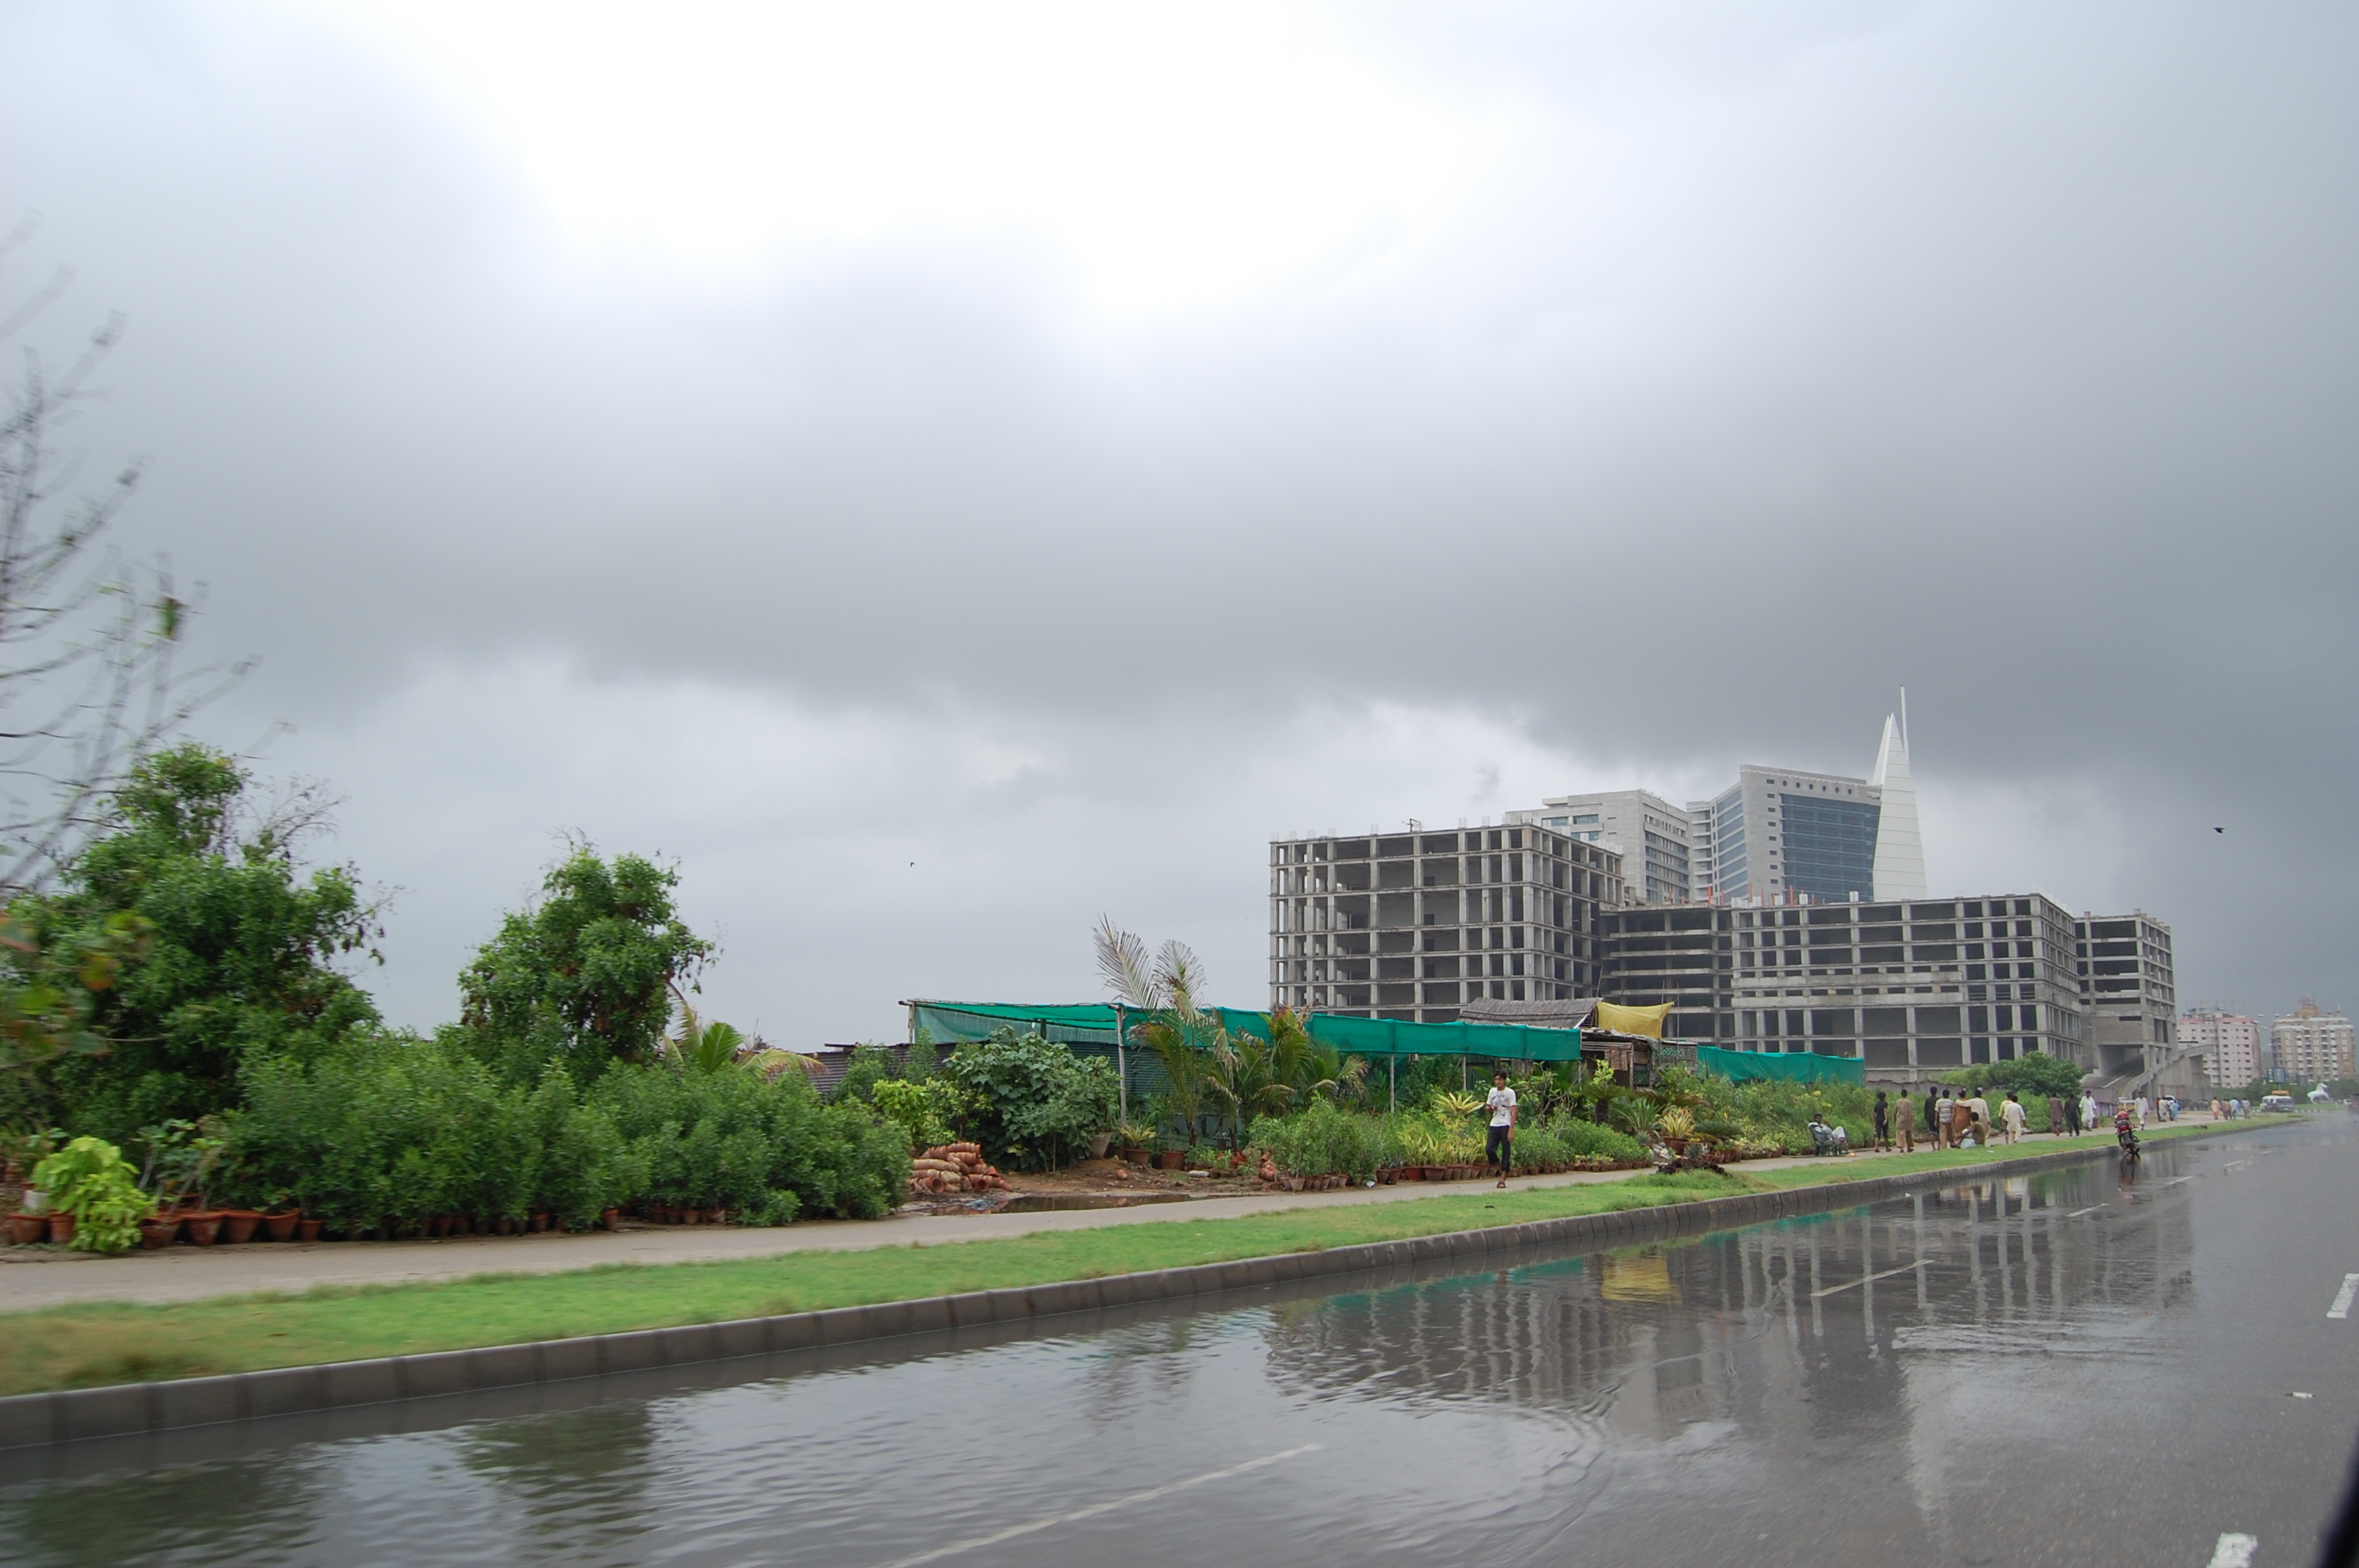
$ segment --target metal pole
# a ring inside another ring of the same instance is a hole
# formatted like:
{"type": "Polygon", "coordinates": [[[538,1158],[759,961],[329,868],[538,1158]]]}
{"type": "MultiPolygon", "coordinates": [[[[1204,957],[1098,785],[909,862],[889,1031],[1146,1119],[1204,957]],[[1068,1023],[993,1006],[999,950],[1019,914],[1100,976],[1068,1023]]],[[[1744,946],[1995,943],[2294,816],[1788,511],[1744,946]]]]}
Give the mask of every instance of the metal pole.
{"type": "Polygon", "coordinates": [[[1388,1055],[1388,1112],[1397,1111],[1397,1054],[1388,1055]]]}
{"type": "Polygon", "coordinates": [[[1114,1007],[1116,1020],[1118,1083],[1120,1105],[1120,1119],[1125,1126],[1128,1126],[1127,1105],[1126,1036],[1121,1004],[1117,1002],[1114,1007]]]}

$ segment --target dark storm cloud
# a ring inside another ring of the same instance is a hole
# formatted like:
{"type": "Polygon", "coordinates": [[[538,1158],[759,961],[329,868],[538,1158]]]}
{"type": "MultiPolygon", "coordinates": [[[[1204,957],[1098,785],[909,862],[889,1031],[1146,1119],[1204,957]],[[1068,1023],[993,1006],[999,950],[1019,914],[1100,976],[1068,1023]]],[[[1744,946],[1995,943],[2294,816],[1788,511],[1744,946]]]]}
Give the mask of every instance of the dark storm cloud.
{"type": "Polygon", "coordinates": [[[14,13],[5,200],[48,212],[47,246],[84,266],[77,305],[133,314],[103,433],[160,459],[143,521],[215,585],[211,634],[270,660],[255,700],[317,720],[377,701],[424,663],[551,654],[601,677],[686,676],[845,710],[991,709],[1056,724],[1104,716],[1215,739],[1266,732],[1310,708],[1388,702],[1480,711],[1603,762],[1694,771],[1754,759],[1860,770],[1894,687],[1911,687],[1920,777],[2094,791],[2122,814],[2120,889],[2179,924],[2190,985],[2271,1006],[2299,988],[2349,984],[2359,851],[2333,825],[2353,815],[2359,313],[2354,309],[2359,27],[2349,8],[1829,6],[1401,11],[1361,42],[1435,92],[1510,115],[1516,131],[1500,174],[1438,239],[1369,242],[1322,274],[1115,330],[1077,314],[1059,270],[1024,244],[977,234],[879,243],[727,284],[575,265],[532,216],[530,192],[394,66],[338,36],[247,13],[14,13]],[[2219,855],[2214,816],[2247,846],[2219,855]]]}

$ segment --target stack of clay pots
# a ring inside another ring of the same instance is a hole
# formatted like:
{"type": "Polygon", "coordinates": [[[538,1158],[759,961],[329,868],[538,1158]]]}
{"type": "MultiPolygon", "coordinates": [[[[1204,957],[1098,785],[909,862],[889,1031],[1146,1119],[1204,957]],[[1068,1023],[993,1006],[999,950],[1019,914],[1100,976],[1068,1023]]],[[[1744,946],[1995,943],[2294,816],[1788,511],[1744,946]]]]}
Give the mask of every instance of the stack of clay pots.
{"type": "Polygon", "coordinates": [[[984,1158],[979,1145],[972,1142],[959,1142],[929,1148],[913,1161],[909,1186],[912,1195],[965,1193],[980,1194],[995,1190],[1008,1190],[1010,1184],[984,1158]]]}

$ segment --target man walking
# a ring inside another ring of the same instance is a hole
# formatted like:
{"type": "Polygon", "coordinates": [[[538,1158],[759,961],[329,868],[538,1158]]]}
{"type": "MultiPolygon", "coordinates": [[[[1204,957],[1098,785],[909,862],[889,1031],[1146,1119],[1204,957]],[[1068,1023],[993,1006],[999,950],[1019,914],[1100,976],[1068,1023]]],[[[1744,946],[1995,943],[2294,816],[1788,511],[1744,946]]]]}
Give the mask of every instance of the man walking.
{"type": "Polygon", "coordinates": [[[1908,1094],[1904,1092],[1897,1096],[1894,1109],[1894,1130],[1900,1152],[1913,1152],[1914,1141],[1914,1105],[1908,1094]]]}
{"type": "Polygon", "coordinates": [[[1517,1100],[1505,1070],[1495,1072],[1494,1087],[1485,1099],[1491,1118],[1486,1138],[1486,1161],[1495,1165],[1499,1176],[1497,1187],[1505,1189],[1510,1166],[1512,1132],[1517,1114],[1517,1100]]]}
{"type": "Polygon", "coordinates": [[[2064,1126],[2064,1115],[2063,1101],[2060,1097],[2049,1095],[2048,1100],[2050,1137],[2061,1137],[2064,1126]]]}
{"type": "Polygon", "coordinates": [[[1873,1108],[1873,1148],[1877,1151],[1887,1151],[1891,1148],[1890,1108],[1887,1092],[1880,1088],[1875,1097],[1873,1108]]]}
{"type": "Polygon", "coordinates": [[[1936,1103],[1933,1130],[1940,1148],[1946,1150],[1952,1146],[1954,1132],[1955,1102],[1951,1090],[1944,1086],[1936,1103]]]}
{"type": "Polygon", "coordinates": [[[2098,1108],[2093,1093],[2084,1092],[2079,1100],[2080,1124],[2075,1132],[2093,1131],[2097,1130],[2098,1108]]]}
{"type": "Polygon", "coordinates": [[[2027,1112],[2019,1101],[2016,1091],[2009,1089],[2000,1112],[2005,1125],[2005,1136],[2006,1143],[2013,1145],[2019,1141],[2025,1130],[2027,1112]]]}

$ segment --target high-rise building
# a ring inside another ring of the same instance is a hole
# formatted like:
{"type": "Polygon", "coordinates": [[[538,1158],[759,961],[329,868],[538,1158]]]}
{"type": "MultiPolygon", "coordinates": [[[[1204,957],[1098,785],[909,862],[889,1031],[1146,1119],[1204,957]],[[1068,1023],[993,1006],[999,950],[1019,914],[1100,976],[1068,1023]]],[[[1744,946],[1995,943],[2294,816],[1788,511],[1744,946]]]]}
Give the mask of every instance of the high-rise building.
{"type": "Polygon", "coordinates": [[[1732,903],[1840,903],[1877,897],[1874,881],[1882,793],[1864,779],[1747,764],[1740,766],[1738,783],[1706,804],[1710,902],[1732,903]]]}
{"type": "Polygon", "coordinates": [[[2260,1077],[2260,1030],[2256,1019],[2200,1005],[2180,1015],[2178,1023],[2178,1042],[2182,1046],[2201,1052],[2205,1058],[2207,1080],[2215,1087],[2239,1087],[2252,1084],[2260,1077]]]}
{"type": "Polygon", "coordinates": [[[1271,842],[1270,997],[1274,1006],[1430,1022],[1453,1022],[1468,1000],[1552,1000],[1595,995],[1599,973],[1592,946],[1600,912],[1624,903],[1622,858],[1604,848],[1527,821],[1454,831],[1285,838],[1271,842]]]}
{"type": "Polygon", "coordinates": [[[1753,764],[1741,765],[1736,783],[1712,799],[1680,806],[1644,790],[1548,796],[1539,811],[1512,814],[1615,849],[1623,856],[1628,900],[1640,904],[1716,903],[1749,906],[1924,899],[1929,892],[1907,732],[1904,693],[1903,711],[1886,718],[1872,777],[1864,778],[1753,764]]]}
{"type": "Polygon", "coordinates": [[[2321,1011],[2313,1000],[2304,997],[2293,1013],[2277,1018],[2270,1030],[2275,1065],[2290,1081],[2318,1083],[2359,1076],[2354,1070],[2354,1034],[2353,1022],[2342,1011],[2321,1011]]]}
{"type": "Polygon", "coordinates": [[[1622,857],[1626,897],[1645,904],[1682,904],[1697,901],[1698,885],[1694,874],[1690,812],[1645,790],[1630,790],[1546,798],[1540,810],[1509,813],[1509,821],[1525,820],[1553,829],[1572,839],[1598,845],[1622,857]]]}
{"type": "Polygon", "coordinates": [[[1901,713],[1888,716],[1869,784],[1879,792],[1880,803],[1872,879],[1879,900],[1916,900],[1930,897],[1918,816],[1916,793],[1909,765],[1906,721],[1906,692],[1903,688],[1901,713]]]}

